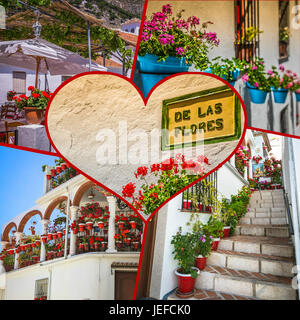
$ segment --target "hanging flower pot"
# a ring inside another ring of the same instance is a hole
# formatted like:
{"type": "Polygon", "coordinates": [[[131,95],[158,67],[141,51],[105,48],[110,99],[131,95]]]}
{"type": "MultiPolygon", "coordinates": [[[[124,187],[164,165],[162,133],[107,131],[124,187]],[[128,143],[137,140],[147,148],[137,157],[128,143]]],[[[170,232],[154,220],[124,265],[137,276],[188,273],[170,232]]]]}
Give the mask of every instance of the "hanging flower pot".
{"type": "MultiPolygon", "coordinates": [[[[180,294],[189,294],[193,293],[196,279],[191,276],[191,274],[184,274],[180,273],[180,270],[176,270],[175,272],[176,278],[177,276],[178,290],[180,294]]],[[[198,276],[200,272],[200,271],[197,267],[193,267],[197,272],[198,276]]]]}
{"type": "Polygon", "coordinates": [[[36,240],[35,242],[36,246],[39,246],[41,242],[39,241],[41,240],[36,240]]]}
{"type": "Polygon", "coordinates": [[[136,221],[130,221],[130,224],[132,229],[136,229],[137,225],[136,221]]]}
{"type": "Polygon", "coordinates": [[[41,238],[43,243],[47,243],[47,236],[42,236],[41,238]]]}
{"type": "Polygon", "coordinates": [[[56,170],[54,169],[49,170],[51,171],[51,176],[54,177],[56,176],[56,170]]]}
{"type": "Polygon", "coordinates": [[[53,240],[56,240],[57,238],[57,233],[53,233],[52,236],[53,240]]]}
{"type": "Polygon", "coordinates": [[[46,174],[47,180],[51,180],[51,174],[47,174],[47,176],[46,174]]]}
{"type": "Polygon", "coordinates": [[[62,163],[61,166],[61,168],[63,171],[66,170],[67,167],[66,163],[62,163]]]}
{"type": "Polygon", "coordinates": [[[36,244],[35,243],[31,243],[31,247],[34,248],[36,247],[36,244]]]}
{"type": "Polygon", "coordinates": [[[125,238],[124,241],[127,246],[129,246],[131,242],[131,238],[125,238]]]}
{"type": "Polygon", "coordinates": [[[104,222],[100,221],[99,223],[98,221],[98,225],[99,229],[103,229],[104,227],[104,222]]]}
{"type": "Polygon", "coordinates": [[[20,253],[21,252],[21,248],[19,247],[16,248],[16,253],[20,253]]]}
{"type": "Polygon", "coordinates": [[[93,222],[88,221],[87,223],[86,221],[87,230],[92,230],[93,228],[93,222]]]}
{"type": "Polygon", "coordinates": [[[273,95],[275,103],[281,103],[281,104],[285,102],[288,94],[288,89],[278,88],[272,88],[273,95]]]}
{"type": "Polygon", "coordinates": [[[187,209],[188,207],[188,200],[187,199],[183,199],[183,204],[182,205],[183,209],[187,209]]]}
{"type": "Polygon", "coordinates": [[[247,82],[247,87],[250,94],[251,102],[258,104],[264,104],[266,99],[267,95],[268,92],[260,90],[251,85],[247,82]]]}
{"type": "Polygon", "coordinates": [[[119,229],[123,229],[124,227],[124,222],[118,222],[118,225],[119,229]]]}
{"type": "Polygon", "coordinates": [[[150,91],[159,81],[172,74],[183,72],[187,72],[189,67],[185,62],[185,58],[178,58],[174,56],[169,56],[163,61],[157,62],[159,57],[151,54],[147,54],[143,56],[138,55],[137,60],[141,77],[144,97],[146,97],[150,91]]]}
{"type": "Polygon", "coordinates": [[[57,235],[60,240],[63,236],[63,235],[62,231],[58,231],[57,234],[57,235]]]}
{"type": "Polygon", "coordinates": [[[60,166],[56,166],[56,173],[59,173],[57,174],[61,173],[61,167],[60,166]]]}
{"type": "Polygon", "coordinates": [[[223,238],[225,238],[229,236],[231,227],[229,226],[224,226],[223,234],[223,238]]]}
{"type": "Polygon", "coordinates": [[[80,223],[79,226],[79,232],[84,232],[85,228],[85,224],[84,223],[80,223]]]}
{"type": "Polygon", "coordinates": [[[221,238],[213,238],[212,245],[212,250],[215,251],[217,250],[220,239],[221,238]]]}
{"type": "Polygon", "coordinates": [[[136,241],[132,243],[133,245],[134,250],[138,250],[139,246],[139,242],[137,241],[136,241]]]}
{"type": "Polygon", "coordinates": [[[205,268],[207,260],[207,257],[203,257],[202,255],[198,255],[198,257],[196,259],[195,263],[196,267],[200,270],[203,270],[205,268]]]}

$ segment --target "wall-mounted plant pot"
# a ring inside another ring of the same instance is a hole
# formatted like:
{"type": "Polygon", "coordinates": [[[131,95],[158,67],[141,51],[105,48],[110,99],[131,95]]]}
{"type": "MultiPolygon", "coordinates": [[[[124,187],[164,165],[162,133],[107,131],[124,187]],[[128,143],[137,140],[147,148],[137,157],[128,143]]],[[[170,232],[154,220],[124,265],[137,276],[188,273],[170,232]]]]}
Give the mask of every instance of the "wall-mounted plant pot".
{"type": "Polygon", "coordinates": [[[272,88],[273,95],[275,103],[285,103],[288,93],[288,89],[284,89],[278,88],[276,89],[272,88]]]}
{"type": "Polygon", "coordinates": [[[260,90],[251,85],[247,82],[247,87],[250,95],[251,101],[252,102],[256,104],[263,104],[265,103],[268,92],[260,90]]]}
{"type": "Polygon", "coordinates": [[[295,92],[296,100],[298,102],[300,102],[300,92],[295,92]]]}
{"type": "Polygon", "coordinates": [[[203,257],[202,255],[198,255],[197,259],[196,257],[195,265],[199,270],[203,270],[205,268],[207,260],[207,257],[203,257]]]}
{"type": "Polygon", "coordinates": [[[225,238],[229,236],[231,227],[229,226],[225,226],[223,232],[223,238],[225,238]]]}
{"type": "Polygon", "coordinates": [[[25,118],[28,124],[39,124],[42,122],[44,113],[43,110],[35,108],[36,107],[24,107],[25,113],[25,118]]]}
{"type": "MultiPolygon", "coordinates": [[[[189,294],[193,292],[194,290],[195,282],[196,278],[194,278],[190,275],[192,274],[181,274],[179,269],[175,271],[175,274],[177,278],[178,290],[180,294],[189,294]]],[[[194,267],[193,267],[197,272],[198,276],[200,272],[200,271],[198,268],[194,267]]]]}
{"type": "Polygon", "coordinates": [[[182,72],[188,72],[189,65],[185,63],[185,59],[176,57],[168,57],[163,61],[157,62],[159,57],[155,55],[147,54],[144,56],[140,56],[138,55],[137,59],[142,82],[143,90],[143,94],[145,98],[153,87],[161,80],[170,75],[182,72]]]}

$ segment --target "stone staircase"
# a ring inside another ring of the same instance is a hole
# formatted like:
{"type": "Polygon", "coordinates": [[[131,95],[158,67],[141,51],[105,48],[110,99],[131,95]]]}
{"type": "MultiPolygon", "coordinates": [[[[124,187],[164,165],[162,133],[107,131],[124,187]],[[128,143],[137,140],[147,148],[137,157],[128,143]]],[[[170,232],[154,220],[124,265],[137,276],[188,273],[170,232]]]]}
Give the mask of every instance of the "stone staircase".
{"type": "Polygon", "coordinates": [[[226,238],[221,240],[217,251],[214,251],[208,259],[206,268],[201,272],[196,281],[196,289],[201,290],[201,296],[219,297],[229,296],[233,299],[257,299],[280,300],[284,299],[291,300],[297,299],[297,290],[292,289],[291,282],[293,275],[291,271],[295,264],[293,246],[289,236],[288,224],[283,194],[283,190],[263,190],[253,192],[250,202],[248,213],[241,219],[234,236],[226,238]]]}

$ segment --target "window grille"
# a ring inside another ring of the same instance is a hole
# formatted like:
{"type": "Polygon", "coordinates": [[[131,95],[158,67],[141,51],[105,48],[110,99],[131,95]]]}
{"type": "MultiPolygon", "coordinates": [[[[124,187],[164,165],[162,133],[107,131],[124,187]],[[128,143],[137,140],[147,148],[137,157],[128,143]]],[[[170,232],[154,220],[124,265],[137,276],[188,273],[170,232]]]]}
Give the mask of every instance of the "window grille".
{"type": "Polygon", "coordinates": [[[279,7],[278,6],[279,12],[279,62],[283,62],[288,60],[289,53],[288,50],[290,32],[289,23],[289,1],[284,1],[280,0],[278,3],[279,7]]]}
{"type": "Polygon", "coordinates": [[[48,278],[44,279],[41,279],[36,281],[35,290],[35,299],[46,300],[47,300],[48,292],[48,278]]]}
{"type": "Polygon", "coordinates": [[[259,42],[259,32],[255,37],[251,36],[251,30],[259,30],[259,0],[239,0],[235,2],[235,52],[236,58],[242,59],[248,62],[252,61],[254,57],[259,57],[260,53],[259,42]]]}

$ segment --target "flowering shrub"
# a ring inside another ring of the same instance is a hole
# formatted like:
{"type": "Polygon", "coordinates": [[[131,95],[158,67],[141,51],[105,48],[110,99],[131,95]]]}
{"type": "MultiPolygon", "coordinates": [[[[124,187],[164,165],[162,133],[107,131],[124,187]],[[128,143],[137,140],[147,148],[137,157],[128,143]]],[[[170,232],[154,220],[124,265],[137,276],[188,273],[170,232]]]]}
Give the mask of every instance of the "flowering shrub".
{"type": "Polygon", "coordinates": [[[136,184],[131,182],[124,186],[123,185],[122,195],[127,198],[131,198],[132,204],[137,210],[146,214],[151,214],[158,206],[189,184],[204,175],[204,170],[203,163],[209,164],[208,159],[202,155],[198,157],[197,161],[189,160],[185,159],[184,155],[177,154],[175,158],[171,158],[156,164],[152,164],[150,168],[146,167],[139,167],[135,173],[135,177],[144,181],[145,183],[141,186],[141,190],[136,195],[136,184]],[[158,178],[156,183],[147,184],[146,177],[151,177],[149,176],[158,178]]]}
{"type": "Polygon", "coordinates": [[[16,91],[12,90],[7,92],[7,97],[8,99],[12,99],[16,94],[16,91]]]}
{"type": "MultiPolygon", "coordinates": [[[[297,74],[290,71],[289,70],[285,72],[284,73],[285,69],[283,65],[279,65],[279,71],[276,66],[272,66],[271,70],[268,70],[268,72],[269,78],[268,78],[270,86],[275,89],[288,89],[294,86],[294,81],[296,76],[297,78],[297,74]]],[[[296,81],[295,85],[296,83],[297,85],[297,79],[296,81]]]]}
{"type": "Polygon", "coordinates": [[[45,110],[47,106],[49,100],[52,94],[52,93],[46,91],[42,91],[37,88],[35,88],[32,86],[28,87],[29,92],[31,90],[31,94],[28,98],[26,95],[22,94],[18,96],[14,96],[13,98],[19,110],[21,110],[26,107],[33,107],[38,109],[45,110]]]}
{"type": "Polygon", "coordinates": [[[272,183],[279,184],[281,184],[281,160],[277,160],[274,158],[269,159],[271,160],[266,160],[264,163],[264,170],[265,174],[267,177],[271,177],[272,183]]]}
{"type": "Polygon", "coordinates": [[[145,20],[142,33],[139,51],[139,55],[152,54],[159,57],[158,61],[165,60],[168,56],[173,56],[181,58],[185,58],[186,62],[190,64],[195,64],[196,68],[202,70],[206,68],[209,61],[207,57],[209,50],[216,46],[218,46],[220,41],[218,39],[216,33],[206,31],[209,24],[213,23],[211,21],[200,23],[200,19],[194,16],[190,17],[186,20],[182,18],[183,10],[174,16],[173,14],[171,5],[168,4],[163,6],[161,12],[154,13],[149,20],[145,20]]]}
{"type": "Polygon", "coordinates": [[[261,58],[255,58],[255,59],[252,63],[243,62],[244,66],[244,70],[245,74],[243,75],[242,80],[245,82],[247,82],[252,86],[260,90],[269,92],[270,90],[270,86],[267,74],[265,71],[265,67],[264,60],[261,58]]]}
{"type": "Polygon", "coordinates": [[[193,269],[197,255],[196,250],[196,243],[194,234],[190,233],[182,234],[181,227],[178,232],[172,237],[171,244],[173,245],[174,249],[172,253],[174,255],[174,259],[178,261],[179,267],[179,272],[183,274],[191,274],[192,277],[197,278],[197,270],[193,269]]]}

